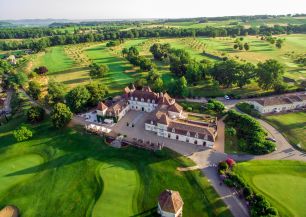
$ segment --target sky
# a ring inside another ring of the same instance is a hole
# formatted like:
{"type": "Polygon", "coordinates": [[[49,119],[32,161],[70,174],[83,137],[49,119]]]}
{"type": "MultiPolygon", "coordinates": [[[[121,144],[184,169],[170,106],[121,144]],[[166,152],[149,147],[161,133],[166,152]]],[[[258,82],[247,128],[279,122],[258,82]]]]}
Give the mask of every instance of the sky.
{"type": "Polygon", "coordinates": [[[0,20],[13,19],[42,19],[46,18],[69,19],[123,19],[146,18],[176,18],[199,17],[224,16],[235,15],[244,15],[267,14],[272,15],[294,13],[306,13],[306,0],[0,0],[0,20]]]}

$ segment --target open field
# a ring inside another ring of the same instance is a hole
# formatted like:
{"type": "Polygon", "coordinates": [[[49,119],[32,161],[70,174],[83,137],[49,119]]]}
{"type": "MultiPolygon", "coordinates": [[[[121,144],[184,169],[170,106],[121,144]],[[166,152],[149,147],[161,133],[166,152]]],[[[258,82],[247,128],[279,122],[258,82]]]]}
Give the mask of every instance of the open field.
{"type": "Polygon", "coordinates": [[[48,68],[49,72],[49,74],[51,74],[55,72],[62,71],[72,68],[74,65],[74,61],[65,54],[63,46],[58,46],[56,47],[52,47],[47,49],[44,55],[40,55],[36,61],[35,60],[34,68],[40,66],[45,66],[48,68]]]}
{"type": "Polygon", "coordinates": [[[115,55],[111,53],[104,43],[96,46],[91,47],[85,50],[86,55],[95,63],[100,64],[105,64],[109,67],[109,71],[103,79],[99,79],[102,83],[108,86],[111,91],[116,91],[121,92],[124,87],[128,84],[134,81],[134,79],[137,75],[133,69],[130,63],[123,58],[115,55]]]}
{"type": "Polygon", "coordinates": [[[306,210],[305,204],[306,200],[305,196],[306,194],[306,163],[295,161],[252,161],[248,162],[238,163],[235,167],[235,172],[243,178],[255,191],[265,195],[270,203],[277,208],[280,213],[280,216],[284,217],[288,217],[292,216],[301,217],[305,216],[306,210]]]}
{"type": "Polygon", "coordinates": [[[20,210],[22,216],[39,216],[43,210],[44,217],[88,216],[97,217],[104,213],[112,213],[112,216],[131,216],[135,215],[144,216],[151,216],[156,209],[156,199],[161,191],[168,188],[180,191],[184,202],[184,216],[231,216],[228,210],[206,179],[202,177],[200,171],[179,172],[176,167],[192,166],[192,162],[168,150],[154,153],[139,149],[131,148],[118,149],[112,148],[104,144],[101,138],[84,133],[81,129],[77,130],[73,129],[55,130],[48,120],[40,124],[31,127],[35,135],[30,141],[16,142],[11,132],[15,127],[25,122],[24,117],[20,116],[11,120],[8,124],[0,127],[0,179],[1,183],[9,183],[9,185],[0,185],[0,208],[8,204],[15,204],[20,210]]]}
{"type": "Polygon", "coordinates": [[[265,116],[265,119],[272,125],[276,128],[288,139],[291,144],[297,146],[299,143],[299,147],[305,150],[306,150],[306,113],[304,112],[298,112],[296,113],[289,113],[285,114],[273,115],[265,116]]]}

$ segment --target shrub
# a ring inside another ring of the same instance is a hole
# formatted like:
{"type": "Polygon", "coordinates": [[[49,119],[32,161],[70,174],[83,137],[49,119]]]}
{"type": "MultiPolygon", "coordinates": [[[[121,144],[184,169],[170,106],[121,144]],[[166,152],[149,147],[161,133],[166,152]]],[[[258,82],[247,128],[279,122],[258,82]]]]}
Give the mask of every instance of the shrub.
{"type": "Polygon", "coordinates": [[[275,150],[275,144],[266,140],[265,138],[267,134],[263,129],[257,120],[248,115],[239,113],[235,111],[230,110],[225,120],[228,125],[233,127],[236,129],[238,138],[239,138],[239,142],[238,146],[244,151],[254,154],[264,154],[269,153],[275,150]]]}
{"type": "Polygon", "coordinates": [[[235,136],[236,135],[236,131],[235,128],[231,127],[225,129],[227,130],[225,131],[226,135],[231,136],[235,136]]]}
{"type": "Polygon", "coordinates": [[[220,174],[223,170],[224,171],[228,170],[228,164],[225,162],[223,161],[219,163],[218,166],[218,171],[220,174]]]}
{"type": "Polygon", "coordinates": [[[14,130],[13,134],[15,138],[18,142],[24,141],[30,139],[33,135],[32,131],[30,130],[26,127],[25,126],[21,126],[19,129],[15,130],[14,130]]]}
{"type": "Polygon", "coordinates": [[[225,109],[225,107],[223,103],[219,101],[212,99],[210,99],[206,105],[207,110],[211,110],[217,113],[218,114],[222,114],[225,109]]]}
{"type": "Polygon", "coordinates": [[[241,102],[242,103],[238,103],[236,106],[239,110],[245,113],[257,118],[261,118],[261,114],[256,110],[255,110],[253,105],[247,103],[241,102]]]}
{"type": "Polygon", "coordinates": [[[46,74],[48,71],[47,67],[43,66],[41,66],[39,67],[34,69],[34,73],[35,72],[40,75],[46,74]]]}
{"type": "Polygon", "coordinates": [[[38,106],[32,106],[27,112],[27,120],[32,123],[35,123],[40,122],[44,119],[44,115],[45,113],[44,109],[38,106]]]}
{"type": "Polygon", "coordinates": [[[225,184],[229,187],[234,187],[234,184],[232,180],[230,179],[226,179],[224,180],[224,184],[225,184]]]}
{"type": "Polygon", "coordinates": [[[28,92],[29,90],[29,94],[34,100],[38,100],[39,96],[41,92],[41,88],[38,82],[32,81],[30,82],[29,83],[29,87],[28,92]]]}

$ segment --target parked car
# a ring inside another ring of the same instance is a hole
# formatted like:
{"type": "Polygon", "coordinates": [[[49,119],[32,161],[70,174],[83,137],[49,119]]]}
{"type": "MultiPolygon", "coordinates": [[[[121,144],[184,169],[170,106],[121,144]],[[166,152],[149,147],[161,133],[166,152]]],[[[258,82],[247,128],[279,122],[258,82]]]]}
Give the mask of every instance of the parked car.
{"type": "Polygon", "coordinates": [[[276,141],[274,138],[268,137],[265,139],[273,142],[277,142],[276,141]]]}
{"type": "Polygon", "coordinates": [[[223,97],[227,100],[230,100],[230,97],[227,95],[226,95],[223,97]]]}

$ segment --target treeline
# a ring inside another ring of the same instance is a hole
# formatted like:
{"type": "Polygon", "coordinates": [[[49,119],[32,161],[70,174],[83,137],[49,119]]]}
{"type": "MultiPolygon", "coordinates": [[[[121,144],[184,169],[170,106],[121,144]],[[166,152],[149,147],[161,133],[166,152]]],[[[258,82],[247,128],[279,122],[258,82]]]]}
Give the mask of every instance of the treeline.
{"type": "Polygon", "coordinates": [[[49,28],[2,28],[0,32],[0,39],[12,39],[35,38],[47,37],[48,36],[61,35],[68,34],[62,31],[49,28]]]}
{"type": "Polygon", "coordinates": [[[191,18],[187,18],[169,19],[163,20],[163,22],[193,22],[205,20],[210,21],[218,21],[237,20],[250,21],[254,20],[263,19],[267,19],[283,17],[301,17],[306,16],[305,14],[296,14],[292,15],[288,14],[289,15],[259,15],[241,16],[231,16],[213,17],[207,17],[191,18]]]}
{"type": "MultiPolygon", "coordinates": [[[[44,48],[50,46],[62,45],[107,40],[111,40],[135,38],[143,37],[147,38],[164,37],[195,37],[199,36],[210,37],[221,37],[232,36],[232,37],[248,35],[271,35],[278,34],[301,33],[306,33],[306,24],[302,25],[294,25],[282,26],[276,25],[272,27],[265,26],[246,28],[242,26],[228,27],[207,27],[199,29],[162,28],[134,29],[124,31],[116,30],[104,30],[100,32],[85,34],[73,34],[55,35],[53,31],[53,35],[45,38],[37,39],[30,39],[19,41],[2,41],[0,44],[0,50],[31,49],[35,51],[39,51],[44,48]]],[[[39,38],[39,32],[36,36],[34,30],[32,38],[39,38]]],[[[15,29],[14,31],[19,29],[15,29]]]]}

